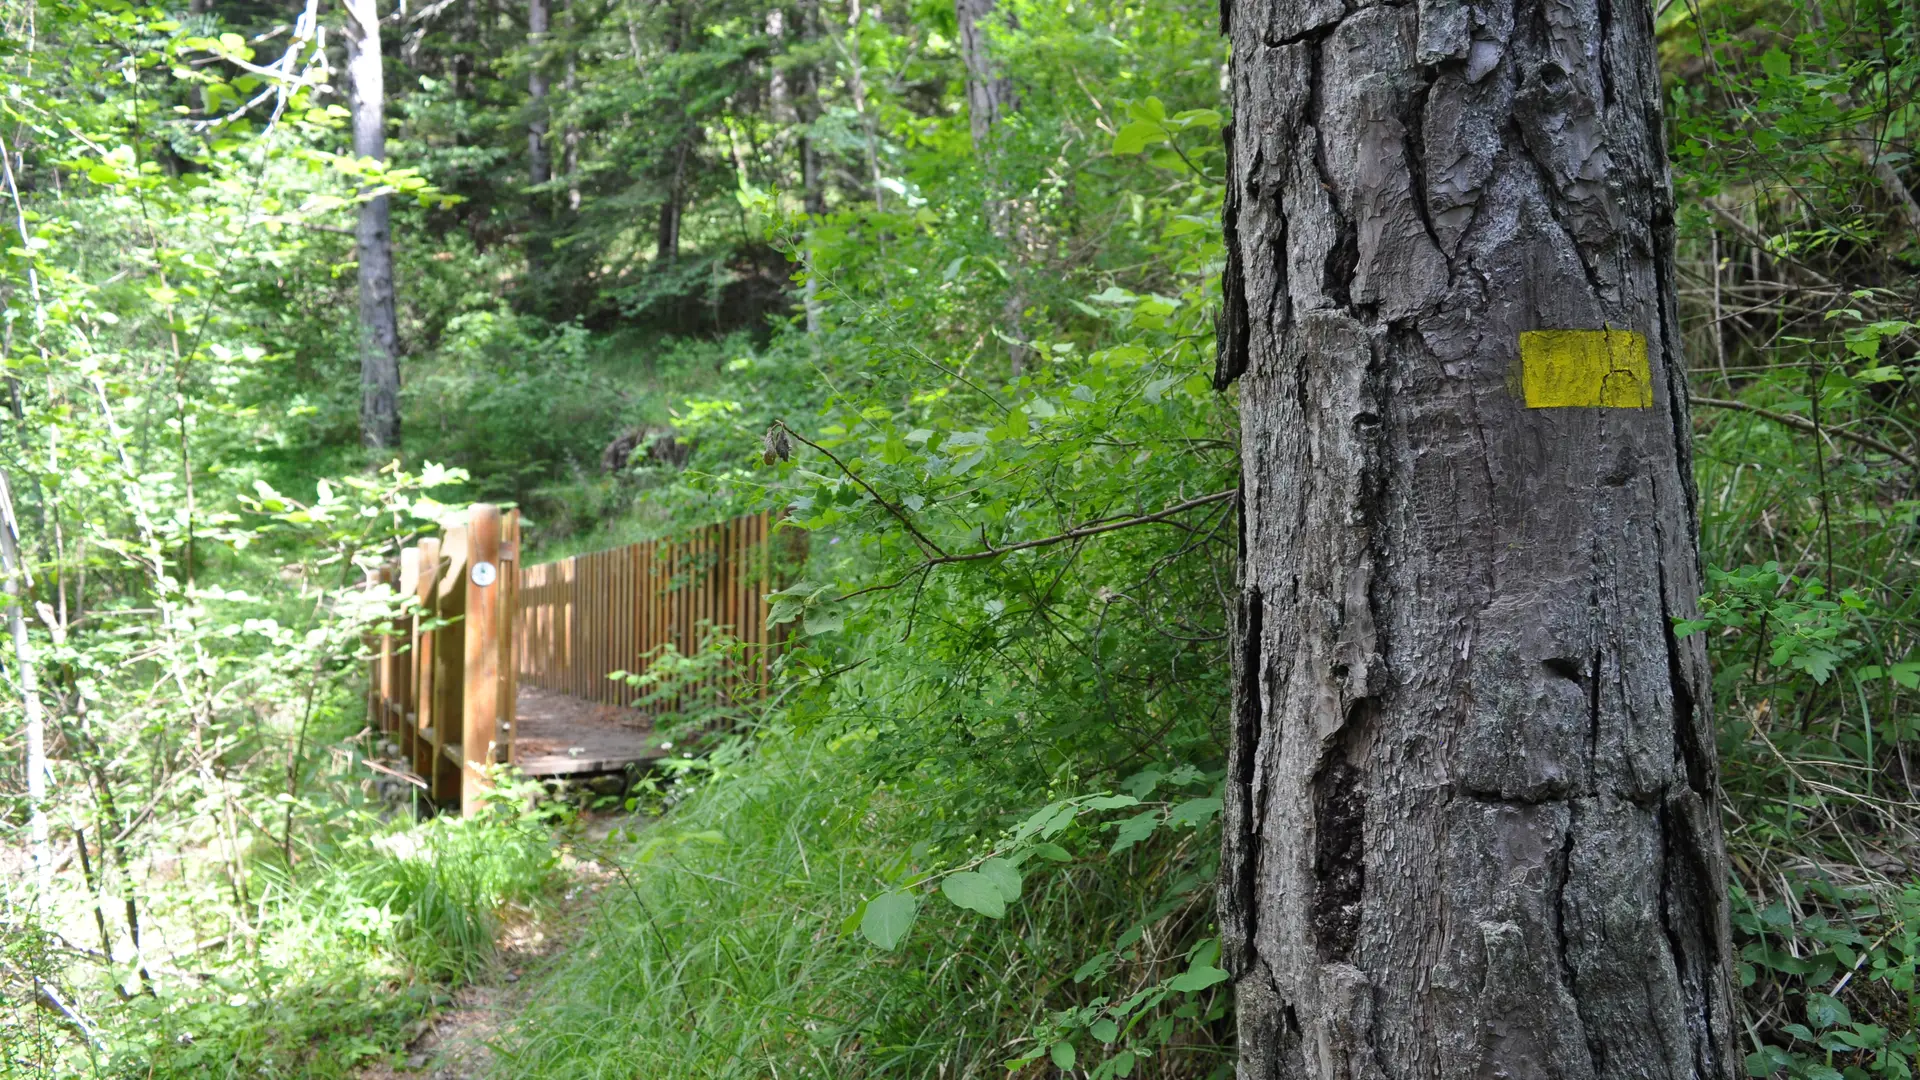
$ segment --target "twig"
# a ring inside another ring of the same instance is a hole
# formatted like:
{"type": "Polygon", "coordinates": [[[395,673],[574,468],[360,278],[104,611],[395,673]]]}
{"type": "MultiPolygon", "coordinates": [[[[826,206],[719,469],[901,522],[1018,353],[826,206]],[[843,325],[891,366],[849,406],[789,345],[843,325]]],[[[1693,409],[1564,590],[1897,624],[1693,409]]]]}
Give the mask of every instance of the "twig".
{"type": "Polygon", "coordinates": [[[424,779],[410,772],[390,768],[379,764],[369,759],[362,758],[361,763],[373,771],[403,780],[424,790],[428,790],[429,786],[424,779]]]}
{"type": "Polygon", "coordinates": [[[1777,250],[1768,243],[1768,238],[1743,221],[1729,209],[1710,199],[1704,201],[1704,205],[1719,222],[1747,243],[1765,253],[1776,262],[1800,275],[1812,284],[1829,289],[1840,289],[1838,284],[1790,255],[1777,250]]]}
{"type": "Polygon", "coordinates": [[[905,510],[889,501],[831,452],[794,431],[781,419],[774,422],[784,431],[798,441],[824,454],[847,476],[869,494],[905,526],[918,542],[944,559],[950,559],[946,552],[923,534],[913,522],[905,510]]]}
{"type": "Polygon", "coordinates": [[[1055,535],[984,550],[953,555],[945,555],[928,561],[932,565],[973,561],[999,557],[1012,552],[1048,546],[1084,537],[1165,520],[1192,508],[1236,498],[1237,488],[1191,499],[1151,514],[1077,527],[1055,535]]]}
{"type": "Polygon", "coordinates": [[[1017,551],[1034,549],[1140,525],[1164,521],[1189,509],[1237,498],[1238,489],[1214,493],[1185,501],[1152,514],[1080,526],[1055,535],[982,550],[957,554],[942,554],[925,560],[888,584],[867,587],[836,598],[837,603],[868,593],[886,591],[897,587],[916,574],[921,574],[941,565],[993,559],[1017,551]]]}
{"type": "Polygon", "coordinates": [[[1690,403],[1697,406],[1745,411],[1809,433],[1838,436],[1892,457],[1911,468],[1920,469],[1920,461],[1911,454],[1883,441],[1845,429],[1815,424],[1806,418],[1753,405],[1737,400],[1690,396],[1690,403]]]}

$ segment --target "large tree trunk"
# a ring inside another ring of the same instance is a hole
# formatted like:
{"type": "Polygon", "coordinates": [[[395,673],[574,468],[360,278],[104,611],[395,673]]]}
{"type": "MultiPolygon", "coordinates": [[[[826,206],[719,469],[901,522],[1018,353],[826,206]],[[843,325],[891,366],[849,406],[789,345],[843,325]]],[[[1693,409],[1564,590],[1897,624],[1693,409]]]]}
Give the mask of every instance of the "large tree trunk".
{"type": "Polygon", "coordinates": [[[1237,0],[1225,19],[1233,43],[1226,270],[1219,382],[1239,377],[1243,433],[1243,544],[1220,923],[1238,1003],[1240,1077],[1568,1080],[1719,1080],[1733,1076],[1724,854],[1703,642],[1675,637],[1672,620],[1694,613],[1699,577],[1686,386],[1672,287],[1673,207],[1662,142],[1651,10],[1646,0],[1440,0],[1350,10],[1331,0],[1237,0]]]}
{"type": "MultiPolygon", "coordinates": [[[[356,226],[362,399],[361,422],[363,444],[373,449],[391,449],[400,445],[399,389],[400,384],[394,272],[390,228],[390,198],[384,194],[360,202],[356,226]]],[[[345,0],[354,154],[359,157],[385,162],[384,89],[379,17],[376,0],[345,0]]]]}

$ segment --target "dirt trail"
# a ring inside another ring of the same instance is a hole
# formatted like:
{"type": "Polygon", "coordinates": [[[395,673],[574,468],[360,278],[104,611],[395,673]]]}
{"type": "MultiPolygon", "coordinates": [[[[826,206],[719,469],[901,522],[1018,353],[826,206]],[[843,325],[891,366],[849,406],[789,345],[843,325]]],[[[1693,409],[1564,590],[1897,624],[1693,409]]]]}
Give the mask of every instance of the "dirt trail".
{"type": "Polygon", "coordinates": [[[497,964],[480,981],[455,991],[452,1002],[429,1013],[397,1061],[372,1063],[358,1071],[359,1080],[486,1080],[495,1076],[492,1045],[522,1008],[538,978],[584,930],[601,890],[614,880],[614,873],[592,860],[583,849],[603,847],[611,831],[640,825],[639,820],[625,815],[582,822],[582,834],[560,862],[567,881],[559,894],[539,913],[511,913],[499,937],[497,964]]]}

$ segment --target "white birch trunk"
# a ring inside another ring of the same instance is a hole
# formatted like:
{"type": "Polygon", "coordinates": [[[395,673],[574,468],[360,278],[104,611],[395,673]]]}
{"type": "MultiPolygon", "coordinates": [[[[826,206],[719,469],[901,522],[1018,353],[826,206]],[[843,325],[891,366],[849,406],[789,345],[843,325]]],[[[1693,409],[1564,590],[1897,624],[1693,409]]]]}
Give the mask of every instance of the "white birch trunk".
{"type": "MultiPolygon", "coordinates": [[[[400,382],[394,270],[390,228],[390,197],[382,193],[360,203],[355,231],[358,278],[362,404],[361,421],[363,444],[374,449],[394,449],[400,442],[399,390],[400,382]]],[[[355,156],[385,163],[384,88],[380,26],[376,0],[345,0],[353,144],[355,156]]]]}

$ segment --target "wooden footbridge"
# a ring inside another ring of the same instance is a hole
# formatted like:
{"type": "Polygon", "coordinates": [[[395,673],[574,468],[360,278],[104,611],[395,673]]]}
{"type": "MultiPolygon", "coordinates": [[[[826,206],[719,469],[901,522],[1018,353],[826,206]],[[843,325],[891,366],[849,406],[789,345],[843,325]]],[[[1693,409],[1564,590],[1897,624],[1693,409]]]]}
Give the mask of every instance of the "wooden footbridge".
{"type": "Polygon", "coordinates": [[[629,683],[608,677],[616,671],[640,673],[669,650],[691,657],[711,632],[727,632],[744,645],[737,662],[686,692],[763,690],[776,634],[766,621],[778,554],[769,515],[751,515],[694,530],[682,537],[644,542],[540,564],[523,565],[519,514],[477,503],[441,533],[400,551],[373,579],[417,600],[413,615],[370,632],[368,723],[398,744],[409,775],[437,803],[469,810],[488,788],[490,765],[508,764],[533,777],[561,777],[614,771],[667,754],[652,730],[651,715],[676,704],[654,701],[629,683]]]}

